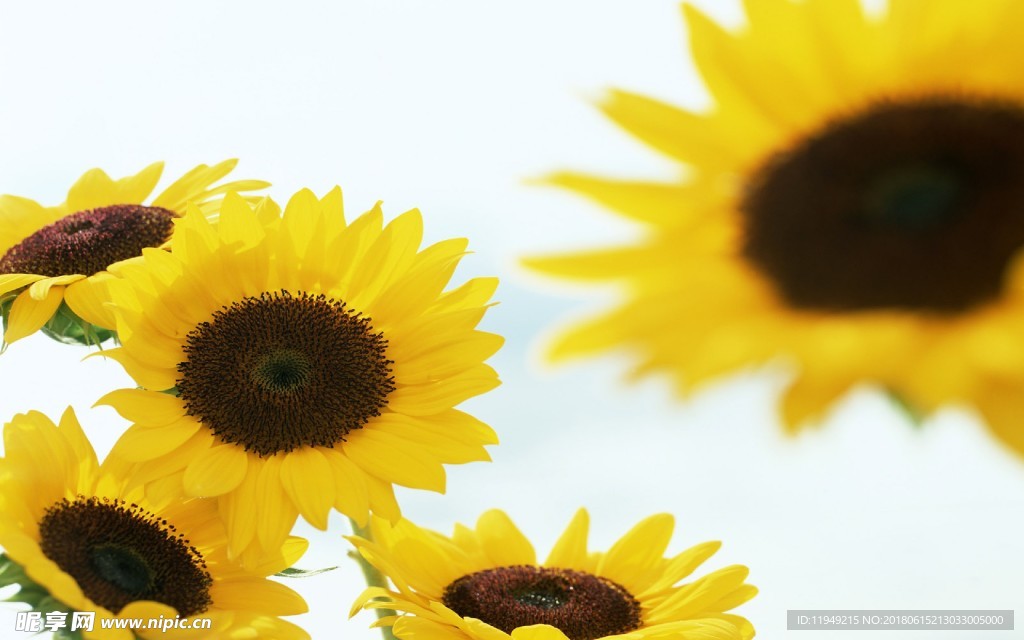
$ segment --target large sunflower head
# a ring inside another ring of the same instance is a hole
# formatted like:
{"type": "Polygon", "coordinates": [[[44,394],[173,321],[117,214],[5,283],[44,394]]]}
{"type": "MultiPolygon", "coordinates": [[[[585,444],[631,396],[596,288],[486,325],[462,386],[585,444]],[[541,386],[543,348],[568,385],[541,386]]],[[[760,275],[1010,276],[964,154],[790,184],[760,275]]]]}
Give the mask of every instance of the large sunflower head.
{"type": "MultiPolygon", "coordinates": [[[[688,5],[685,12],[693,55],[714,102],[710,111],[693,112],[625,91],[611,91],[603,110],[630,133],[684,165],[677,183],[619,181],[563,172],[552,182],[578,191],[646,225],[649,233],[639,246],[530,260],[532,267],[561,277],[621,283],[629,293],[622,307],[567,332],[553,348],[555,357],[586,354],[625,344],[639,353],[638,371],[669,370],[683,391],[715,375],[785,355],[799,372],[782,403],[789,425],[816,417],[857,382],[875,383],[926,412],[951,401],[986,406],[982,398],[995,383],[1024,383],[1024,298],[1021,294],[1024,234],[1024,87],[1018,68],[1024,6],[1011,0],[987,0],[969,5],[951,0],[890,0],[886,12],[868,16],[856,0],[747,0],[748,25],[729,32],[688,5]]],[[[1024,450],[1024,434],[1005,433],[1024,450]]]]}
{"type": "Polygon", "coordinates": [[[483,514],[474,529],[458,525],[450,538],[403,520],[394,526],[375,518],[372,539],[350,538],[364,558],[391,579],[396,589],[368,588],[353,606],[353,614],[361,608],[388,609],[399,612],[399,617],[382,619],[381,624],[391,624],[397,638],[448,638],[455,640],[593,640],[610,637],[693,640],[747,640],[755,635],[753,627],[745,618],[726,612],[751,599],[758,591],[744,582],[749,572],[744,566],[728,566],[688,583],[681,583],[720,548],[718,541],[698,545],[671,557],[664,557],[675,523],[666,513],[642,520],[606,552],[589,552],[587,544],[589,521],[587,511],[579,510],[544,562],[538,562],[533,546],[503,512],[495,510],[483,514]]]}
{"type": "Polygon", "coordinates": [[[153,502],[140,491],[126,491],[116,463],[102,467],[70,408],[62,417],[59,427],[36,411],[16,416],[4,429],[5,456],[0,461],[0,544],[4,549],[0,582],[22,584],[16,596],[43,611],[94,612],[93,629],[84,631],[85,639],[132,640],[132,631],[117,627],[116,619],[205,618],[210,620],[208,629],[136,630],[142,638],[282,638],[308,640],[306,632],[277,616],[306,612],[306,602],[294,591],[265,578],[293,564],[306,549],[306,541],[293,537],[265,555],[248,571],[227,556],[227,538],[214,500],[174,498],[153,502]]]}
{"type": "Polygon", "coordinates": [[[102,353],[119,361],[143,388],[113,392],[104,400],[135,423],[115,446],[113,454],[138,464],[137,480],[158,491],[175,482],[192,496],[217,496],[229,528],[233,550],[279,544],[299,515],[323,529],[332,507],[364,524],[371,510],[393,520],[400,516],[391,484],[444,491],[444,464],[489,459],[483,445],[496,443],[494,431],[454,406],[499,384],[495,372],[483,362],[501,346],[501,337],[476,330],[496,285],[494,278],[477,278],[449,291],[445,289],[468,244],[464,239],[447,240],[420,250],[422,223],[419,211],[409,211],[383,227],[380,206],[345,224],[340,188],[319,199],[307,190],[295,194],[280,217],[253,211],[240,196],[226,197],[216,227],[196,210],[178,220],[171,252],[146,250],[142,260],[116,268],[121,279],[111,286],[122,347],[102,353]]]}
{"type": "Polygon", "coordinates": [[[234,168],[238,161],[232,159],[213,166],[198,165],[150,200],[163,171],[163,163],[155,163],[133,175],[115,181],[99,168],[88,171],[72,186],[64,203],[47,208],[30,199],[8,195],[0,196],[0,306],[5,328],[3,341],[9,344],[42,329],[47,335],[66,342],[97,344],[113,336],[114,320],[105,304],[108,300],[105,286],[110,277],[108,269],[114,263],[139,256],[144,248],[161,246],[170,238],[174,219],[185,211],[186,202],[194,202],[201,209],[210,210],[227,190],[244,191],[265,188],[267,182],[247,180],[216,184],[234,168]]]}

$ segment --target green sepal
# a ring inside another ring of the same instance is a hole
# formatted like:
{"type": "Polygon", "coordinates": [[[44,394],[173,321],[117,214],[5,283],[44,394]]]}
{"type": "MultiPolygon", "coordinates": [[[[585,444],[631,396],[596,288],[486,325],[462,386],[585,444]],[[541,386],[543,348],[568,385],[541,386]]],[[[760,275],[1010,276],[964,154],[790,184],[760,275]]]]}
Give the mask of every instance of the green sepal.
{"type": "Polygon", "coordinates": [[[116,338],[116,332],[92,324],[82,319],[76,314],[62,301],[54,315],[41,329],[42,333],[55,340],[64,344],[91,346],[98,346],[105,342],[116,338]]]}
{"type": "Polygon", "coordinates": [[[0,554],[0,587],[6,587],[12,585],[19,585],[19,590],[6,599],[7,602],[18,602],[28,604],[33,610],[42,612],[57,611],[65,611],[70,612],[64,604],[54,599],[46,589],[35,582],[26,574],[22,566],[12,560],[5,554],[0,554]]]}
{"type": "Polygon", "coordinates": [[[0,588],[16,584],[21,584],[26,577],[24,571],[21,566],[14,562],[5,554],[0,554],[0,588]]]}
{"type": "MultiPolygon", "coordinates": [[[[5,335],[6,332],[10,311],[14,301],[17,296],[18,292],[9,292],[3,295],[0,295],[0,320],[2,320],[2,328],[5,335]]],[[[2,336],[0,336],[0,353],[3,353],[6,349],[8,345],[2,340],[2,336]]]]}
{"type": "MultiPolygon", "coordinates": [[[[43,334],[63,344],[91,346],[98,346],[110,340],[116,340],[116,331],[94,325],[82,319],[76,314],[62,301],[56,312],[40,330],[43,334]]],[[[18,290],[0,296],[0,315],[5,333],[9,323],[9,317],[14,301],[22,290],[18,290]]],[[[0,352],[6,349],[6,342],[0,352]]]]}
{"type": "Polygon", "coordinates": [[[912,427],[918,428],[922,427],[928,416],[926,412],[910,401],[902,394],[892,389],[884,389],[885,394],[893,405],[903,413],[910,423],[912,427]]]}

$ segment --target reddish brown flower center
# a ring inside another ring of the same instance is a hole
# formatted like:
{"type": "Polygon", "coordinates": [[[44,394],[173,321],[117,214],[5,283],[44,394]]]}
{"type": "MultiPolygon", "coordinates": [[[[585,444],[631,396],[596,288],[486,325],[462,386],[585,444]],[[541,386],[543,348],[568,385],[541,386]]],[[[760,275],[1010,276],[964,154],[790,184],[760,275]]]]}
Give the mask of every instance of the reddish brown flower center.
{"type": "Polygon", "coordinates": [[[443,604],[461,616],[477,618],[507,633],[519,627],[545,623],[558,628],[571,640],[589,640],[636,630],[642,625],[640,604],[626,589],[610,580],[579,571],[526,565],[519,565],[484,570],[461,577],[446,587],[443,596],[443,604]]]}
{"type": "Polygon", "coordinates": [[[111,205],[68,215],[37,231],[9,249],[0,260],[0,274],[21,273],[47,276],[74,275],[79,274],[89,276],[105,270],[113,263],[141,255],[143,248],[160,246],[170,238],[176,213],[166,209],[139,205],[111,205]]]}

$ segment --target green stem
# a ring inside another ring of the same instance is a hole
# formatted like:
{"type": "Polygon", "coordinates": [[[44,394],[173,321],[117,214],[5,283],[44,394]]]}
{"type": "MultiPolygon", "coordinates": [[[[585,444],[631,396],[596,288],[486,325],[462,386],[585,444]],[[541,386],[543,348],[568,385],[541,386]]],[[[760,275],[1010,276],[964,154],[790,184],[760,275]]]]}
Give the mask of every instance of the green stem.
{"type": "MultiPolygon", "coordinates": [[[[386,589],[389,587],[387,579],[384,574],[371,564],[356,551],[352,551],[348,554],[359,564],[368,587],[381,587],[386,589]]],[[[350,518],[353,534],[368,540],[372,540],[372,533],[369,526],[363,528],[350,518]]],[[[397,614],[394,610],[383,608],[376,608],[375,612],[378,619],[397,614]]],[[[390,626],[379,627],[384,640],[396,640],[390,626]]]]}

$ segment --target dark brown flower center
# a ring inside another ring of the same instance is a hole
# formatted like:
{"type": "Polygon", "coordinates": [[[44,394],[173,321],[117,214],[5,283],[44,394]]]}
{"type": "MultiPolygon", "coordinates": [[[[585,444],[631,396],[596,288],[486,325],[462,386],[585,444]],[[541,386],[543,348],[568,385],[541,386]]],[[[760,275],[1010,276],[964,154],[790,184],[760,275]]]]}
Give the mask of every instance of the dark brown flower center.
{"type": "Polygon", "coordinates": [[[318,295],[283,291],[251,296],[215,312],[211,321],[200,324],[186,336],[185,361],[179,364],[178,390],[190,415],[195,416],[224,442],[237,444],[262,456],[306,446],[332,446],[343,441],[346,435],[381,413],[394,386],[390,360],[386,356],[387,342],[381,332],[374,332],[370,319],[346,308],[345,303],[318,295]]]}
{"type": "Polygon", "coordinates": [[[864,112],[833,123],[765,164],[749,185],[741,207],[745,222],[744,255],[773,282],[788,304],[810,310],[852,311],[890,308],[948,314],[962,312],[999,296],[1008,265],[1024,244],[1024,105],[937,98],[915,102],[880,104],[864,112]]]}
{"type": "Polygon", "coordinates": [[[442,603],[460,616],[476,618],[507,633],[519,627],[545,623],[558,628],[571,640],[589,640],[636,630],[642,625],[640,604],[625,588],[605,578],[578,571],[526,565],[518,565],[484,570],[461,577],[446,587],[442,603]]]}
{"type": "Polygon", "coordinates": [[[201,555],[172,524],[133,504],[118,501],[80,497],[73,501],[64,500],[48,508],[39,524],[40,546],[44,554],[75,580],[86,596],[95,603],[117,613],[129,603],[140,600],[158,601],[174,608],[183,616],[193,616],[206,610],[212,602],[209,591],[212,580],[201,555]]]}
{"type": "Polygon", "coordinates": [[[137,205],[111,205],[68,215],[37,231],[9,249],[0,260],[0,274],[19,273],[41,275],[48,277],[79,274],[89,276],[105,270],[113,263],[141,255],[143,248],[160,246],[170,238],[176,213],[162,208],[137,205]]]}

